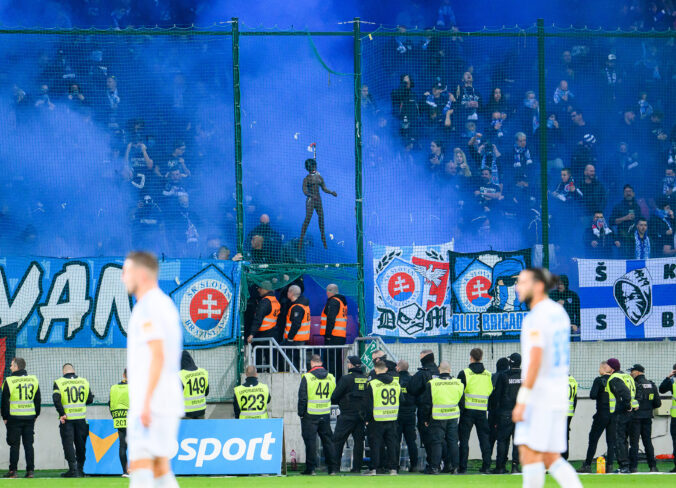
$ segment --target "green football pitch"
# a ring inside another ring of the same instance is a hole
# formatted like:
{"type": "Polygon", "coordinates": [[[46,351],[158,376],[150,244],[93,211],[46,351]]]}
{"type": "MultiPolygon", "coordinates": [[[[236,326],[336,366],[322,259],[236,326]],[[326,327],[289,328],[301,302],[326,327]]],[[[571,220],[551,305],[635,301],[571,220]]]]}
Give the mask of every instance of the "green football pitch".
{"type": "MultiPolygon", "coordinates": [[[[521,487],[522,480],[520,475],[442,475],[436,476],[410,475],[366,477],[357,475],[333,476],[319,475],[312,477],[302,477],[296,474],[284,477],[187,477],[179,478],[179,485],[184,488],[301,488],[306,487],[337,488],[354,487],[375,488],[379,487],[388,488],[436,488],[441,484],[456,484],[464,487],[521,487]]],[[[584,487],[612,487],[617,488],[647,486],[652,483],[658,486],[676,486],[676,475],[665,474],[605,475],[582,475],[581,479],[584,487]]],[[[122,488],[128,486],[128,479],[105,477],[93,477],[82,479],[45,478],[56,474],[40,472],[37,478],[30,480],[15,480],[19,485],[40,488],[122,488]]],[[[558,486],[548,475],[545,487],[554,487],[558,486]]]]}

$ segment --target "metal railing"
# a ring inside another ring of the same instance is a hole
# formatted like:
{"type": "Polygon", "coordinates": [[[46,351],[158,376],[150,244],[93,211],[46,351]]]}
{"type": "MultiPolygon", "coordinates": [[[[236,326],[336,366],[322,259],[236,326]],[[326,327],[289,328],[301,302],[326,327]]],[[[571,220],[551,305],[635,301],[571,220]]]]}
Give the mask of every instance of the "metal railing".
{"type": "Polygon", "coordinates": [[[397,358],[387,346],[380,337],[369,336],[356,338],[352,344],[338,345],[293,345],[281,344],[273,338],[265,338],[253,339],[245,349],[245,361],[247,365],[253,365],[260,371],[275,373],[283,372],[302,373],[307,372],[308,360],[314,354],[320,355],[329,370],[342,369],[346,357],[350,355],[360,355],[360,344],[376,343],[375,349],[384,351],[390,359],[396,362],[397,358]]]}

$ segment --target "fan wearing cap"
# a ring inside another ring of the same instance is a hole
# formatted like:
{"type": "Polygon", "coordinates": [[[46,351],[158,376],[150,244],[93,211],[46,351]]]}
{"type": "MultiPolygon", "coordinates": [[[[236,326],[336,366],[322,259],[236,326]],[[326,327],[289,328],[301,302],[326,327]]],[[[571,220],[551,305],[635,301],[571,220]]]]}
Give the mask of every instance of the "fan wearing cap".
{"type": "Polygon", "coordinates": [[[496,399],[495,407],[497,419],[497,451],[496,466],[492,473],[497,474],[506,474],[506,465],[510,442],[512,439],[512,462],[511,473],[519,473],[519,455],[517,446],[513,444],[514,426],[512,419],[512,411],[515,405],[518,392],[522,382],[521,357],[520,353],[513,353],[508,357],[509,368],[498,376],[493,394],[496,399]]]}
{"type": "Polygon", "coordinates": [[[632,405],[635,401],[635,387],[633,378],[628,374],[621,371],[620,361],[615,358],[611,358],[606,361],[613,372],[607,382],[606,389],[609,395],[609,407],[615,426],[615,450],[619,468],[615,473],[626,474],[630,473],[627,442],[627,438],[632,415],[632,405]]]}
{"type": "Polygon", "coordinates": [[[254,318],[247,341],[250,344],[254,338],[276,338],[278,334],[276,329],[278,317],[280,313],[280,305],[273,291],[273,284],[269,281],[263,281],[257,288],[260,298],[256,308],[254,318]]]}
{"type": "Polygon", "coordinates": [[[659,392],[663,394],[668,394],[672,395],[672,403],[670,411],[671,418],[670,425],[670,433],[672,438],[674,459],[675,466],[671,471],[672,473],[676,473],[676,364],[674,364],[671,373],[662,382],[659,387],[659,392]]]}
{"type": "Polygon", "coordinates": [[[365,395],[365,387],[368,380],[363,371],[363,365],[359,356],[348,356],[346,363],[348,373],[341,376],[331,397],[331,404],[340,406],[340,414],[337,419],[333,437],[337,459],[342,459],[343,448],[349,436],[353,435],[354,443],[351,472],[359,472],[363,463],[365,428],[362,412],[365,395]]]}
{"type": "Polygon", "coordinates": [[[651,472],[658,472],[651,438],[652,428],[653,411],[661,406],[661,401],[658,389],[655,383],[647,379],[645,375],[645,368],[639,364],[635,364],[629,371],[634,380],[636,387],[636,399],[638,402],[638,409],[633,414],[630,433],[630,468],[632,472],[637,472],[638,458],[639,438],[642,440],[648,464],[651,472]]]}

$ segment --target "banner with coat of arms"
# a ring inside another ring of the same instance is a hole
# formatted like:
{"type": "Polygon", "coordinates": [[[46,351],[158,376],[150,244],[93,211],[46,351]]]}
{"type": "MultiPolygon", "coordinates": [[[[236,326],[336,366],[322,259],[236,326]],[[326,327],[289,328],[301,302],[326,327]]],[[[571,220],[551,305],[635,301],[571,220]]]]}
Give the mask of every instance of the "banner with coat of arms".
{"type": "Polygon", "coordinates": [[[676,337],[676,258],[642,260],[604,260],[578,259],[580,305],[581,309],[581,340],[646,339],[676,337]]]}
{"type": "Polygon", "coordinates": [[[416,338],[447,335],[451,334],[450,323],[450,307],[448,281],[449,271],[448,252],[453,249],[453,242],[440,245],[393,247],[373,245],[374,265],[374,313],[371,333],[378,335],[405,338],[416,338]]]}
{"type": "Polygon", "coordinates": [[[451,323],[452,334],[459,336],[498,335],[520,335],[522,320],[527,312],[527,307],[519,301],[516,292],[516,281],[520,272],[531,265],[531,249],[509,252],[489,251],[474,253],[461,253],[449,252],[450,277],[452,296],[451,302],[453,313],[451,323]]]}
{"type": "MultiPolygon", "coordinates": [[[[121,280],[123,258],[93,258],[71,259],[8,257],[0,259],[0,350],[4,341],[12,347],[26,348],[39,347],[97,347],[126,348],[127,328],[133,304],[121,280]]],[[[241,263],[192,259],[168,259],[160,262],[159,287],[173,299],[178,309],[184,333],[184,347],[191,349],[213,347],[236,341],[239,333],[239,289],[241,277],[241,263]]]]}

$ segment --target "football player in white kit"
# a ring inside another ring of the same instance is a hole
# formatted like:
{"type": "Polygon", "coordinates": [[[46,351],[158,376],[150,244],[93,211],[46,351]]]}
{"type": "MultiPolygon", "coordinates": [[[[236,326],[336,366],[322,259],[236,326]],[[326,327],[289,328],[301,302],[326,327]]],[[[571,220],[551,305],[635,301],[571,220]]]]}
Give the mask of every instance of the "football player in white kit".
{"type": "Polygon", "coordinates": [[[575,470],[560,454],[566,450],[570,343],[570,320],[563,307],[549,298],[547,292],[556,285],[556,280],[547,269],[531,268],[520,272],[516,286],[519,300],[527,305],[530,311],[523,321],[521,335],[522,383],[513,412],[513,420],[516,424],[514,441],[519,447],[520,459],[523,465],[523,488],[542,488],[545,482],[545,468],[552,475],[561,487],[576,488],[582,486],[575,470]]]}
{"type": "Polygon", "coordinates": [[[170,297],[163,293],[158,286],[158,261],[154,255],[144,252],[132,252],[127,257],[123,266],[122,279],[129,293],[137,299],[130,318],[127,334],[127,364],[130,402],[127,435],[129,455],[130,488],[175,488],[179,486],[171,470],[170,459],[175,453],[180,419],[183,414],[183,397],[179,375],[183,338],[178,311],[170,297]]]}

